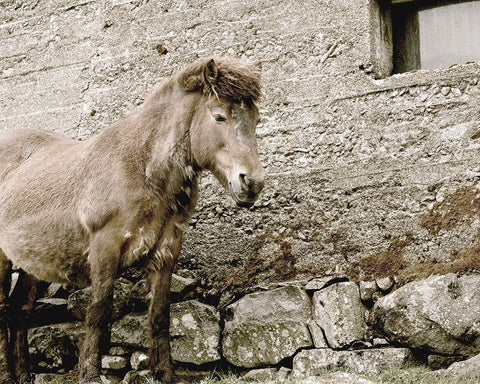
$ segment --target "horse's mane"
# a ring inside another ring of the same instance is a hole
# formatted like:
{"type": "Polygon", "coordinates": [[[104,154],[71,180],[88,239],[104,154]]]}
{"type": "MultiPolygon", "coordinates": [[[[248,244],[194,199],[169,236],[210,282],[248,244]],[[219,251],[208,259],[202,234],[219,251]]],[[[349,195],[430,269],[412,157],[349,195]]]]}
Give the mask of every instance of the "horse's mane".
{"type": "Polygon", "coordinates": [[[187,91],[199,91],[206,95],[215,94],[220,98],[232,101],[239,101],[244,100],[257,102],[261,95],[261,86],[260,82],[261,74],[261,70],[259,65],[230,58],[219,57],[215,57],[214,60],[218,70],[218,76],[216,82],[213,87],[205,81],[204,74],[205,68],[212,58],[196,61],[175,76],[179,84],[187,91]]]}

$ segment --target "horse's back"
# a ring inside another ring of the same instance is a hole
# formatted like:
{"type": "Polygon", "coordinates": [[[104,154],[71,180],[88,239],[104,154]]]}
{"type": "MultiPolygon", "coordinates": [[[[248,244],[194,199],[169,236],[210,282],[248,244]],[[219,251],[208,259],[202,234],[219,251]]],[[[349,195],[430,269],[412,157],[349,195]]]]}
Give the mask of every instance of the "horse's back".
{"type": "Polygon", "coordinates": [[[57,142],[66,141],[67,139],[63,136],[57,133],[43,130],[25,129],[20,129],[9,131],[0,135],[0,183],[3,181],[9,172],[19,166],[22,162],[26,160],[34,153],[40,149],[57,142]]]}

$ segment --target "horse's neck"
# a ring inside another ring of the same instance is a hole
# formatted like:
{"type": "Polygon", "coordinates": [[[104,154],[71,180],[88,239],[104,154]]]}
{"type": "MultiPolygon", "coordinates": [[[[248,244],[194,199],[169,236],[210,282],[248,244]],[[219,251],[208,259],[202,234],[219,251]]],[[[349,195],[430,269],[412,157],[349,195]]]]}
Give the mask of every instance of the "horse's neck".
{"type": "Polygon", "coordinates": [[[145,168],[143,170],[147,186],[156,193],[163,196],[168,200],[172,199],[186,201],[185,190],[189,193],[188,199],[193,198],[190,194],[197,190],[196,185],[200,171],[193,160],[191,152],[190,133],[191,121],[183,116],[191,116],[191,111],[194,107],[192,98],[188,104],[183,99],[179,100],[175,97],[175,92],[171,92],[170,97],[165,97],[158,104],[148,103],[139,111],[135,125],[140,139],[138,143],[146,152],[145,168]],[[179,108],[186,108],[182,113],[172,113],[179,108]]]}

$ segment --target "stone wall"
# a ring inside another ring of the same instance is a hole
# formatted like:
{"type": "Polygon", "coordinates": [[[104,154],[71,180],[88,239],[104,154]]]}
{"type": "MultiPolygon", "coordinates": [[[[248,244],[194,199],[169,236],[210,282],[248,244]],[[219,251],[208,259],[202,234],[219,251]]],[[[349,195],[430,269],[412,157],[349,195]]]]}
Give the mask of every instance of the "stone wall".
{"type": "MultiPolygon", "coordinates": [[[[427,365],[434,371],[480,353],[480,276],[447,274],[409,283],[398,289],[394,278],[385,278],[370,282],[355,283],[342,276],[320,278],[272,285],[269,289],[258,290],[229,303],[213,305],[202,302],[197,290],[198,281],[174,275],[172,289],[175,302],[171,305],[170,343],[177,374],[184,381],[202,373],[211,376],[213,372],[231,371],[250,379],[263,381],[284,378],[288,376],[299,378],[324,375],[326,371],[347,370],[358,375],[376,375],[414,365],[427,365]]],[[[30,353],[39,384],[47,383],[54,378],[67,383],[69,376],[75,382],[75,373],[69,372],[75,367],[84,333],[81,326],[90,293],[89,288],[68,294],[63,287],[50,286],[50,296],[37,302],[33,317],[38,322],[29,332],[30,353]]],[[[121,280],[115,285],[114,312],[110,350],[101,359],[106,382],[130,384],[140,376],[148,374],[148,324],[146,311],[149,301],[144,280],[135,281],[121,280]]],[[[480,372],[466,360],[464,374],[479,378],[480,372]]]]}
{"type": "Polygon", "coordinates": [[[407,280],[439,269],[462,272],[473,268],[469,254],[478,247],[477,232],[479,226],[477,186],[480,169],[477,161],[480,144],[479,64],[472,63],[441,70],[421,71],[374,80],[370,54],[376,22],[370,18],[374,1],[319,0],[307,1],[168,1],[114,0],[110,1],[4,0],[0,4],[0,131],[23,127],[48,128],[82,140],[106,126],[140,103],[156,82],[199,57],[226,55],[262,61],[264,72],[264,97],[260,104],[262,117],[258,130],[259,147],[267,173],[266,189],[256,207],[247,212],[237,209],[209,175],[204,179],[199,208],[187,234],[180,267],[183,274],[201,277],[206,285],[215,287],[213,294],[235,280],[245,287],[304,274],[349,273],[354,279],[396,274],[407,280]],[[245,260],[258,266],[256,274],[248,270],[245,260]],[[385,260],[398,260],[390,266],[385,260]],[[462,260],[452,266],[456,256],[462,260]]]}

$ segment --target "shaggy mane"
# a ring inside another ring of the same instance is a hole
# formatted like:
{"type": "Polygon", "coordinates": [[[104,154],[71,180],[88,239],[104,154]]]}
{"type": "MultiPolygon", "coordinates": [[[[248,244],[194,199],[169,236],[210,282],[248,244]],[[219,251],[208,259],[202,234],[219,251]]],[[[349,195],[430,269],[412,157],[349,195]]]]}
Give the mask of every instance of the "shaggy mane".
{"type": "Polygon", "coordinates": [[[176,76],[178,83],[187,91],[199,91],[206,95],[215,94],[220,98],[226,99],[232,101],[250,100],[256,102],[261,96],[261,84],[260,86],[261,70],[258,64],[248,63],[234,59],[213,57],[218,70],[218,77],[216,83],[212,88],[209,84],[205,82],[203,73],[206,66],[212,58],[197,61],[188,66],[176,76]]]}

